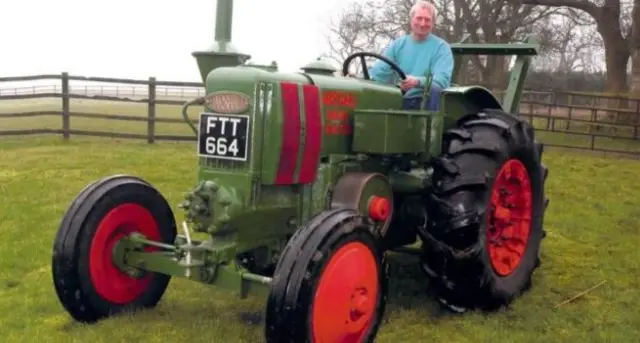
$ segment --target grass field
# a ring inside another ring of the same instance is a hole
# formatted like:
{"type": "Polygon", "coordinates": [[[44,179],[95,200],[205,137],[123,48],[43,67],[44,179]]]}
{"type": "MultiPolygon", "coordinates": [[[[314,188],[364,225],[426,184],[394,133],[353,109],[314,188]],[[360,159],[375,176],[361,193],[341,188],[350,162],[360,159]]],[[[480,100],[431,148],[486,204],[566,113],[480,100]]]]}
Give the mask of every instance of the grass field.
{"type": "MultiPolygon", "coordinates": [[[[75,194],[90,181],[113,173],[129,173],[143,176],[167,196],[176,211],[184,191],[192,187],[195,174],[195,146],[190,143],[164,143],[151,145],[141,142],[72,137],[71,142],[61,142],[58,137],[0,139],[0,235],[0,336],[4,342],[131,342],[262,342],[262,323],[248,321],[263,311],[264,299],[237,300],[233,293],[177,279],[173,280],[163,300],[156,309],[130,317],[111,318],[89,327],[72,322],[58,302],[52,285],[50,267],[52,242],[61,217],[75,194]]],[[[640,298],[640,182],[640,161],[591,156],[575,152],[548,151],[544,161],[551,171],[546,190],[551,200],[545,222],[548,233],[543,245],[542,267],[536,272],[532,290],[514,303],[511,309],[488,315],[470,313],[458,316],[437,315],[435,302],[424,292],[425,280],[411,256],[395,256],[391,261],[392,280],[387,312],[377,342],[584,342],[635,342],[640,335],[640,312],[637,308],[640,298]],[[559,303],[605,280],[602,286],[567,304],[554,308],[559,303]]]]}

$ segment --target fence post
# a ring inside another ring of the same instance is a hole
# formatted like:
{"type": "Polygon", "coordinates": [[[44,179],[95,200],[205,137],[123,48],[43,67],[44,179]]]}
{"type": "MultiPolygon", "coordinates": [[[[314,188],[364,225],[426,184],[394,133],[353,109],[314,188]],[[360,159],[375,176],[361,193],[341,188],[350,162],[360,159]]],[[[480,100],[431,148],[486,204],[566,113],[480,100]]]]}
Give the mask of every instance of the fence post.
{"type": "Polygon", "coordinates": [[[148,133],[148,140],[147,138],[149,144],[153,144],[155,141],[155,132],[156,110],[156,77],[149,77],[148,92],[148,125],[147,129],[148,133]]]}
{"type": "Polygon", "coordinates": [[[570,129],[572,118],[572,114],[574,102],[574,94],[569,94],[568,97],[568,118],[566,122],[565,131],[569,131],[570,129]]]}
{"type": "Polygon", "coordinates": [[[70,101],[69,80],[69,76],[67,72],[63,72],[61,77],[62,83],[62,95],[61,93],[62,101],[62,120],[63,140],[69,140],[70,136],[70,101]]]}
{"type": "Polygon", "coordinates": [[[557,109],[557,100],[556,93],[550,93],[549,105],[548,109],[546,127],[547,125],[547,130],[553,131],[552,128],[552,123],[553,111],[557,109]]]}

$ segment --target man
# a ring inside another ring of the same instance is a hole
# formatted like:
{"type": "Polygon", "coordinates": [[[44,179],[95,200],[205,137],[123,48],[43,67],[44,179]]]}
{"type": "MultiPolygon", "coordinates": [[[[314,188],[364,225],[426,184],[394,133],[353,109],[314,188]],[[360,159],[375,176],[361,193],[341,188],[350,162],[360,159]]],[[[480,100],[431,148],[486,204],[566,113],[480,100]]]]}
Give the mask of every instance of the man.
{"type": "MultiPolygon", "coordinates": [[[[440,100],[440,93],[442,89],[450,86],[454,63],[451,47],[445,40],[431,33],[437,14],[435,6],[429,2],[420,0],[411,8],[410,15],[412,33],[396,39],[385,49],[383,55],[399,66],[408,77],[400,83],[401,89],[406,91],[403,101],[403,109],[420,109],[422,102],[427,79],[425,73],[429,71],[432,75],[429,101],[423,109],[432,110],[437,110],[440,100]]],[[[385,61],[377,60],[373,67],[369,70],[369,74],[373,80],[384,83],[397,83],[390,79],[400,77],[385,61]]]]}

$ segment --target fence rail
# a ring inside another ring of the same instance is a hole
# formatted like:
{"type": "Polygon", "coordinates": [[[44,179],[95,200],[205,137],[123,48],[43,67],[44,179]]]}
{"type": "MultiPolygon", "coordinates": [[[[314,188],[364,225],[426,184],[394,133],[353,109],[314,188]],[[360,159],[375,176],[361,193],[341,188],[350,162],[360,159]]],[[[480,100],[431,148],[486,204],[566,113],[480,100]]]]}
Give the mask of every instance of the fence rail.
{"type": "MultiPolygon", "coordinates": [[[[179,116],[171,117],[157,116],[159,106],[180,106],[186,101],[204,95],[205,91],[202,83],[192,82],[160,81],[152,77],[146,80],[76,76],[63,73],[59,74],[7,77],[0,78],[0,136],[15,136],[49,134],[61,135],[67,140],[73,135],[135,139],[145,139],[149,143],[166,140],[183,141],[195,141],[194,133],[183,130],[184,135],[173,132],[158,134],[157,123],[180,123],[186,125],[179,116]],[[86,118],[94,120],[116,120],[120,122],[142,122],[147,123],[145,133],[104,132],[100,130],[72,128],[70,118],[86,118]],[[106,103],[127,103],[145,105],[143,113],[100,113],[101,106],[88,107],[76,106],[75,101],[96,101],[106,103]],[[3,122],[12,118],[36,118],[40,117],[57,117],[57,128],[30,128],[8,129],[3,122]],[[48,108],[22,106],[30,99],[62,99],[58,104],[62,110],[52,110],[48,108]],[[8,87],[3,85],[13,82],[23,83],[48,80],[48,84],[36,84],[25,86],[8,87]],[[60,82],[55,84],[51,80],[60,82]]],[[[557,92],[525,90],[520,107],[520,115],[526,117],[534,126],[539,137],[548,146],[640,155],[640,99],[636,99],[571,92],[557,92]],[[614,108],[607,106],[613,100],[624,100],[624,107],[614,108]]],[[[171,112],[179,113],[179,107],[171,112]]]]}
{"type": "MultiPolygon", "coordinates": [[[[104,95],[119,97],[124,97],[139,98],[148,96],[148,88],[137,86],[110,85],[87,85],[69,86],[69,92],[72,94],[82,94],[87,96],[104,95]]],[[[38,94],[62,94],[62,85],[49,84],[47,85],[39,85],[15,87],[0,88],[0,98],[9,99],[13,96],[20,98],[20,96],[28,96],[38,94]]],[[[204,87],[183,87],[156,86],[156,96],[160,98],[181,100],[187,98],[191,98],[204,95],[204,87]]]]}

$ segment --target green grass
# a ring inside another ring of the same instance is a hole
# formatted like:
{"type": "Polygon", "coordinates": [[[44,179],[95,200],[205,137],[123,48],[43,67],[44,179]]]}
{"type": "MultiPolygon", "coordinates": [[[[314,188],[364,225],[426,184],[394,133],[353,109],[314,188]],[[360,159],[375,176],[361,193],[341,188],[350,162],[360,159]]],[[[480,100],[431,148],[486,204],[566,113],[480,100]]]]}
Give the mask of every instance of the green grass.
{"type": "MultiPolygon", "coordinates": [[[[0,236],[0,336],[7,342],[105,342],[109,341],[180,342],[262,342],[262,323],[248,323],[247,314],[263,313],[264,298],[237,299],[234,293],[177,279],[173,280],[162,301],[156,309],[131,316],[112,318],[90,326],[74,323],[59,304],[53,289],[50,268],[52,243],[59,222],[71,200],[88,182],[113,173],[128,173],[142,176],[154,184],[169,200],[176,210],[184,192],[192,187],[195,175],[195,146],[191,143],[163,143],[151,145],[141,142],[72,137],[71,142],[61,142],[58,137],[0,139],[0,236]]],[[[391,261],[391,287],[385,321],[379,333],[377,342],[570,342],[635,342],[640,335],[640,312],[637,308],[640,298],[640,239],[640,182],[640,161],[553,151],[545,153],[545,163],[550,169],[547,191],[551,201],[544,224],[548,234],[543,246],[542,267],[536,273],[532,290],[516,301],[511,309],[491,314],[470,313],[459,316],[438,316],[434,302],[424,290],[426,281],[412,256],[394,256],[391,261]],[[604,280],[605,284],[572,302],[557,308],[553,306],[604,280]]]]}
{"type": "MultiPolygon", "coordinates": [[[[3,238],[0,244],[0,336],[8,342],[128,341],[261,342],[262,326],[245,322],[243,314],[262,312],[264,299],[237,300],[232,293],[177,279],[173,280],[163,300],[156,309],[130,317],[113,318],[92,326],[84,326],[72,322],[58,302],[53,289],[50,271],[51,249],[57,225],[72,198],[88,182],[112,173],[129,173],[143,176],[150,181],[176,205],[181,199],[182,193],[193,185],[195,159],[192,145],[187,143],[148,145],[134,142],[120,143],[105,140],[77,139],[65,144],[55,139],[34,139],[10,140],[1,143],[0,176],[1,209],[0,232],[3,238]]],[[[547,237],[544,242],[542,267],[535,276],[533,289],[515,303],[511,310],[487,315],[472,313],[460,316],[443,317],[434,315],[435,303],[423,289],[425,282],[412,257],[399,257],[392,260],[392,286],[386,318],[377,342],[421,342],[425,340],[460,342],[565,342],[630,342],[640,335],[640,313],[636,310],[640,295],[640,253],[637,247],[640,230],[640,209],[638,205],[640,163],[636,161],[584,156],[568,153],[548,152],[545,157],[550,173],[547,189],[551,201],[546,220],[547,237]],[[608,283],[573,302],[555,309],[554,305],[604,280],[608,283]]]]}

